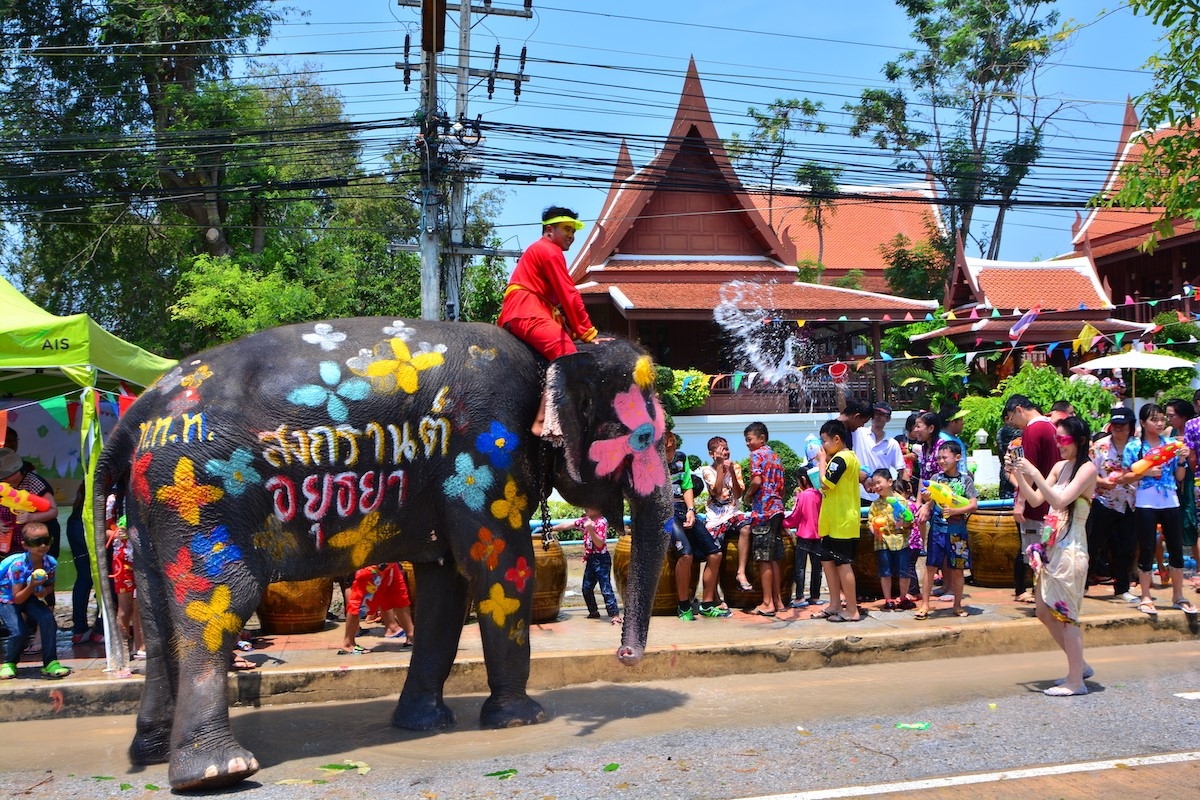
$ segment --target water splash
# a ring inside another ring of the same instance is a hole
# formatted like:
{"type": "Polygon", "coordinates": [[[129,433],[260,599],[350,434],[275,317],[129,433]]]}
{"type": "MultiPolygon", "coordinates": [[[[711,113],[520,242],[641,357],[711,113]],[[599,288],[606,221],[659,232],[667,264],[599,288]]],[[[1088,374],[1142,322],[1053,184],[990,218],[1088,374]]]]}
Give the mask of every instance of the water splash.
{"type": "Polygon", "coordinates": [[[814,363],[816,351],[814,344],[787,320],[782,320],[774,308],[772,285],[741,281],[734,281],[721,286],[719,290],[720,301],[714,311],[714,319],[724,332],[732,346],[735,363],[740,362],[759,373],[759,380],[772,384],[804,382],[804,376],[796,367],[814,363]]]}

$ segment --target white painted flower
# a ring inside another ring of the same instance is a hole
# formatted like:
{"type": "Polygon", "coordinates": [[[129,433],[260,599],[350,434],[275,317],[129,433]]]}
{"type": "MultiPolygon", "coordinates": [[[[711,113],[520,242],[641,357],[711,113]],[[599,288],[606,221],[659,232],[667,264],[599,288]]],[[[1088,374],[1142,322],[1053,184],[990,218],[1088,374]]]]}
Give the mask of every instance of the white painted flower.
{"type": "Polygon", "coordinates": [[[388,335],[406,342],[410,339],[414,332],[413,328],[409,326],[402,320],[394,320],[391,325],[383,327],[383,332],[388,335]]]}
{"type": "Polygon", "coordinates": [[[169,393],[179,386],[183,376],[183,367],[177,366],[168,373],[162,376],[153,387],[163,393],[169,393]]]}
{"type": "Polygon", "coordinates": [[[313,333],[307,333],[302,336],[303,340],[311,344],[317,344],[325,351],[331,351],[337,349],[346,338],[345,332],[335,331],[329,323],[316,323],[313,333]]]}
{"type": "Polygon", "coordinates": [[[443,354],[447,353],[447,345],[438,343],[440,344],[433,345],[427,342],[420,342],[416,354],[436,353],[443,354]]]}
{"type": "Polygon", "coordinates": [[[373,350],[364,348],[359,350],[358,355],[347,359],[346,364],[353,372],[360,374],[365,373],[367,369],[378,357],[373,350]]]}

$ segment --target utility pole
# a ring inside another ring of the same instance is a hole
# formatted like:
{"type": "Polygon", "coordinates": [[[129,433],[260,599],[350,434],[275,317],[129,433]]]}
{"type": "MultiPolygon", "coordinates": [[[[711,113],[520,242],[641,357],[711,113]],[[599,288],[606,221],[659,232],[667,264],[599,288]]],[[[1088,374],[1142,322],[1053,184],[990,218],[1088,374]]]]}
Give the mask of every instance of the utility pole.
{"type": "Polygon", "coordinates": [[[532,0],[525,0],[523,9],[494,8],[491,0],[483,0],[483,5],[473,5],[468,1],[452,4],[444,0],[396,0],[400,7],[420,7],[422,12],[422,60],[419,67],[406,62],[395,66],[405,71],[406,89],[409,72],[419,68],[422,80],[421,187],[422,194],[421,251],[421,302],[423,319],[441,318],[441,254],[438,228],[440,161],[439,144],[440,126],[453,133],[461,147],[457,167],[450,172],[451,181],[445,290],[446,316],[452,319],[461,315],[460,282],[471,255],[519,256],[521,252],[488,248],[469,248],[464,245],[467,179],[473,171],[465,166],[467,152],[481,141],[480,122],[468,120],[468,103],[471,78],[486,78],[490,99],[497,79],[514,81],[514,96],[519,100],[521,84],[529,79],[523,73],[525,53],[522,49],[519,73],[499,72],[500,49],[497,44],[490,71],[470,67],[470,38],[473,14],[532,18],[532,0]],[[452,125],[438,117],[436,77],[440,73],[454,74],[456,81],[455,121],[452,125]],[[457,67],[438,66],[436,54],[444,48],[446,14],[451,11],[458,11],[459,35],[457,67]]]}

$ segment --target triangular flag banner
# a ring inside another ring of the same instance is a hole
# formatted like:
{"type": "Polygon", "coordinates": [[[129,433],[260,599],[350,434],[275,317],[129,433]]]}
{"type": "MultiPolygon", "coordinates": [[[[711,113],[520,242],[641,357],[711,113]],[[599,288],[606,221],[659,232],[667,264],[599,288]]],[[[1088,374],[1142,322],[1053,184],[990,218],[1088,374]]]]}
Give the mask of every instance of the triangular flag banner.
{"type": "Polygon", "coordinates": [[[925,321],[932,321],[934,318],[932,314],[932,313],[927,312],[925,316],[925,321]]]}
{"type": "MultiPolygon", "coordinates": [[[[118,418],[122,418],[136,400],[136,396],[122,393],[124,394],[119,395],[117,400],[118,410],[118,418]]],[[[693,378],[695,376],[687,376],[685,380],[693,378]]]]}
{"type": "Polygon", "coordinates": [[[992,310],[991,317],[994,318],[998,318],[1001,316],[998,310],[999,309],[993,308],[992,310]]]}
{"type": "Polygon", "coordinates": [[[846,315],[842,315],[838,317],[838,321],[848,321],[848,317],[846,315]]]}
{"type": "Polygon", "coordinates": [[[1146,301],[1148,306],[1152,307],[1156,307],[1159,301],[1157,300],[1154,300],[1150,301],[1146,301]]]}
{"type": "Polygon", "coordinates": [[[885,313],[882,317],[882,321],[891,321],[891,319],[890,314],[885,313]]]}
{"type": "Polygon", "coordinates": [[[758,372],[752,372],[747,375],[745,383],[747,389],[751,388],[755,380],[759,374],[758,372]]]}
{"type": "Polygon", "coordinates": [[[981,345],[983,341],[982,337],[976,337],[976,339],[975,343],[977,347],[981,345]]]}
{"type": "Polygon", "coordinates": [[[710,391],[716,386],[714,385],[723,378],[728,376],[721,374],[717,374],[710,377],[710,391]]]}
{"type": "Polygon", "coordinates": [[[1052,342],[1048,344],[1047,351],[1047,355],[1051,355],[1053,351],[1061,342],[1052,342]]]}
{"type": "Polygon", "coordinates": [[[1090,346],[1094,348],[1100,342],[1104,339],[1103,335],[1097,335],[1092,338],[1090,346]]]}
{"type": "Polygon", "coordinates": [[[970,312],[969,319],[978,319],[978,313],[977,308],[973,307],[970,312]]]}
{"type": "Polygon", "coordinates": [[[904,319],[906,321],[912,321],[914,318],[911,313],[912,312],[906,312],[904,319]]]}
{"type": "Polygon", "coordinates": [[[1131,305],[1136,304],[1134,300],[1128,293],[1125,297],[1124,304],[1127,305],[1131,305]]]}
{"type": "Polygon", "coordinates": [[[1085,323],[1077,336],[1072,343],[1072,352],[1082,352],[1089,347],[1094,337],[1100,335],[1100,331],[1089,323],[1085,323]]]}
{"type": "Polygon", "coordinates": [[[1123,339],[1125,336],[1125,332],[1117,332],[1114,336],[1115,346],[1120,347],[1123,339]]]}
{"type": "Polygon", "coordinates": [[[7,410],[0,410],[0,446],[6,441],[7,428],[7,422],[8,414],[7,410]]]}
{"type": "Polygon", "coordinates": [[[856,362],[855,369],[857,371],[861,371],[864,366],[871,362],[871,360],[868,356],[867,358],[863,358],[856,362]]]}
{"type": "Polygon", "coordinates": [[[802,319],[797,319],[796,322],[798,327],[803,328],[806,323],[806,321],[802,319]]]}
{"type": "Polygon", "coordinates": [[[956,320],[957,318],[953,312],[954,311],[948,311],[945,316],[945,320],[956,320]]]}
{"type": "Polygon", "coordinates": [[[1178,310],[1176,310],[1177,320],[1182,323],[1186,323],[1190,322],[1189,317],[1185,314],[1178,310]]]}
{"type": "Polygon", "coordinates": [[[973,362],[977,354],[978,353],[974,351],[970,351],[965,356],[965,361],[968,365],[973,362]]]}
{"type": "Polygon", "coordinates": [[[67,410],[67,401],[65,396],[58,396],[39,401],[40,406],[65,429],[71,429],[71,422],[67,410]]]}
{"type": "Polygon", "coordinates": [[[885,362],[889,362],[895,360],[890,354],[881,351],[881,359],[885,362]]]}
{"type": "Polygon", "coordinates": [[[686,392],[689,386],[694,380],[696,376],[690,375],[685,375],[681,382],[681,392],[686,392]]]}
{"type": "Polygon", "coordinates": [[[914,358],[915,357],[908,352],[909,351],[904,351],[904,358],[910,360],[914,358]]]}
{"type": "Polygon", "coordinates": [[[1175,344],[1175,340],[1173,338],[1169,337],[1168,336],[1165,343],[1169,345],[1175,344]]]}
{"type": "Polygon", "coordinates": [[[733,374],[732,383],[732,388],[735,393],[738,391],[745,376],[745,373],[739,371],[733,374]]]}

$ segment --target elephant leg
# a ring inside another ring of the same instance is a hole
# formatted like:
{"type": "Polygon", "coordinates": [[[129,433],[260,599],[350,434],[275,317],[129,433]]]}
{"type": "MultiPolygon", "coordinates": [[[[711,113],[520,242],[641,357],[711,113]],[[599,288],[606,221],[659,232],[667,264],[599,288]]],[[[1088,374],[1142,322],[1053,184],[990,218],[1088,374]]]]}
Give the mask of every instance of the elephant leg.
{"type": "Polygon", "coordinates": [[[147,653],[144,685],[136,725],[136,732],[128,753],[131,763],[137,765],[165,763],[169,760],[172,725],[175,713],[179,663],[172,643],[175,637],[169,614],[161,613],[168,608],[167,588],[162,574],[156,569],[143,569],[145,558],[134,561],[142,625],[147,653]]]}
{"type": "Polygon", "coordinates": [[[528,531],[518,531],[507,539],[507,547],[492,558],[469,559],[475,590],[481,639],[491,693],[481,709],[482,727],[501,728],[539,723],[548,719],[544,709],[526,693],[530,671],[530,646],[528,637],[532,613],[534,556],[528,531]]]}
{"type": "Polygon", "coordinates": [[[414,567],[417,589],[414,624],[416,633],[408,674],[391,722],[396,727],[410,730],[429,731],[453,727],[456,717],[443,700],[444,683],[448,678],[456,656],[467,608],[468,584],[453,563],[415,563],[414,567]]]}
{"type": "Polygon", "coordinates": [[[180,635],[177,640],[179,667],[178,693],[171,742],[169,780],[172,790],[211,790],[236,783],[258,772],[259,764],[251,752],[238,743],[230,729],[227,699],[227,674],[237,636],[262,596],[263,585],[244,580],[235,585],[218,584],[205,600],[188,602],[184,608],[175,607],[180,635]]]}

